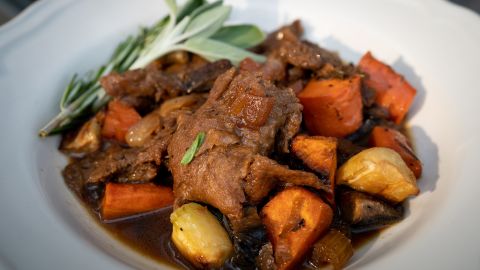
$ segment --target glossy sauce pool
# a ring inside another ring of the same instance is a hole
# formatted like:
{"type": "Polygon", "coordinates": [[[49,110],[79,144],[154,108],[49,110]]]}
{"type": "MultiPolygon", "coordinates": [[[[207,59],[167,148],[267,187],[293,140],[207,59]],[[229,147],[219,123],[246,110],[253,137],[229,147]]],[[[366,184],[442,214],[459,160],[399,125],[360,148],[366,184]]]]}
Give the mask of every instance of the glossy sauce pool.
{"type": "MultiPolygon", "coordinates": [[[[135,217],[106,223],[99,222],[111,235],[129,247],[145,256],[164,264],[168,264],[177,268],[188,269],[194,269],[194,267],[181,257],[171,241],[172,226],[170,222],[169,217],[172,211],[171,206],[164,209],[135,217]]],[[[368,232],[356,234],[352,234],[352,244],[355,250],[357,250],[370,241],[378,236],[382,230],[376,230],[368,232]]],[[[222,269],[234,269],[227,265],[222,269]]],[[[315,269],[309,267],[306,269],[315,269]]]]}

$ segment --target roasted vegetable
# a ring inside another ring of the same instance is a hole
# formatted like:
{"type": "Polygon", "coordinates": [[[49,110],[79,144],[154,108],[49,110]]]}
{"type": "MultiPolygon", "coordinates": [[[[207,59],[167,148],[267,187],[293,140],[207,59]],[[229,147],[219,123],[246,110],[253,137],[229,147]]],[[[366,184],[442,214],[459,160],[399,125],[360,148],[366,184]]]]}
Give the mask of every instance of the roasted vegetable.
{"type": "Polygon", "coordinates": [[[201,94],[189,94],[191,95],[187,95],[174,98],[164,101],[160,107],[158,112],[161,117],[165,117],[170,113],[173,111],[183,108],[187,107],[191,107],[202,103],[205,101],[205,96],[201,94]]]}
{"type": "Polygon", "coordinates": [[[62,142],[61,149],[66,152],[75,153],[91,153],[96,151],[100,148],[101,144],[101,123],[103,119],[103,113],[99,113],[94,117],[89,120],[90,121],[85,122],[78,132],[71,140],[66,140],[62,142]]]}
{"type": "Polygon", "coordinates": [[[351,227],[354,232],[363,232],[377,229],[401,220],[403,216],[403,209],[401,205],[394,207],[382,200],[373,197],[367,194],[361,192],[350,190],[340,192],[337,198],[338,205],[340,209],[342,219],[351,224],[351,227]]]}
{"type": "Polygon", "coordinates": [[[377,126],[372,131],[370,138],[370,143],[372,146],[383,147],[389,148],[396,151],[400,155],[407,165],[412,171],[417,179],[421,176],[422,169],[422,165],[419,159],[415,155],[407,139],[403,134],[398,131],[394,129],[385,127],[377,126]]]}
{"type": "Polygon", "coordinates": [[[402,122],[412,103],[416,94],[416,90],[399,74],[394,71],[391,67],[374,58],[370,52],[367,52],[362,58],[359,63],[359,69],[367,75],[366,79],[364,81],[367,87],[374,89],[376,93],[376,103],[383,107],[388,108],[391,120],[398,124],[402,122]]]}
{"type": "Polygon", "coordinates": [[[258,255],[255,259],[255,264],[258,270],[276,270],[275,260],[273,254],[273,249],[272,244],[269,242],[263,246],[260,250],[258,255]]]}
{"type": "Polygon", "coordinates": [[[125,142],[125,136],[131,126],[140,121],[141,117],[135,110],[135,109],[117,100],[113,100],[109,102],[102,131],[102,136],[109,138],[113,138],[121,142],[125,142]]]}
{"type": "Polygon", "coordinates": [[[130,127],[127,132],[125,136],[125,140],[128,145],[132,147],[138,147],[142,146],[152,138],[156,131],[161,128],[162,121],[159,115],[154,111],[144,117],[139,121],[130,127]]]}
{"type": "Polygon", "coordinates": [[[170,220],[173,225],[172,238],[173,242],[182,255],[198,268],[203,268],[208,269],[220,267],[233,252],[233,246],[227,233],[213,214],[209,212],[207,208],[196,203],[188,203],[175,210],[171,215],[170,220]]]}
{"type": "Polygon", "coordinates": [[[398,153],[388,148],[378,147],[374,147],[362,151],[351,158],[347,162],[341,166],[337,172],[336,183],[342,185],[347,185],[357,190],[382,197],[395,203],[401,202],[409,196],[418,194],[419,190],[416,185],[416,179],[412,172],[407,166],[398,153]]]}
{"type": "Polygon", "coordinates": [[[268,235],[273,247],[275,262],[277,269],[293,269],[302,260],[313,243],[317,240],[320,235],[326,231],[332,221],[333,213],[330,207],[325,203],[315,194],[303,188],[297,187],[292,187],[284,190],[279,193],[263,207],[261,214],[262,220],[266,228],[268,235]]]}
{"type": "Polygon", "coordinates": [[[307,128],[312,134],[317,135],[339,137],[343,137],[352,133],[360,127],[363,119],[362,114],[361,81],[360,77],[356,76],[352,78],[343,80],[337,79],[320,80],[320,81],[313,80],[308,83],[304,90],[297,95],[304,108],[303,114],[307,128]]]}
{"type": "Polygon", "coordinates": [[[353,255],[353,248],[350,239],[346,237],[343,233],[335,229],[331,229],[330,231],[316,242],[313,249],[312,256],[310,260],[315,266],[319,267],[325,264],[331,264],[334,270],[338,270],[342,269],[353,255]]]}
{"type": "Polygon", "coordinates": [[[168,187],[154,185],[150,183],[144,184],[127,184],[107,183],[105,189],[104,197],[101,206],[101,215],[104,220],[111,220],[133,215],[151,211],[172,205],[174,199],[172,189],[168,187]]]}
{"type": "Polygon", "coordinates": [[[336,153],[337,147],[337,139],[335,138],[318,136],[309,136],[299,135],[294,138],[291,144],[292,153],[304,162],[309,168],[322,175],[328,180],[332,190],[334,190],[335,174],[337,163],[336,153]]]}

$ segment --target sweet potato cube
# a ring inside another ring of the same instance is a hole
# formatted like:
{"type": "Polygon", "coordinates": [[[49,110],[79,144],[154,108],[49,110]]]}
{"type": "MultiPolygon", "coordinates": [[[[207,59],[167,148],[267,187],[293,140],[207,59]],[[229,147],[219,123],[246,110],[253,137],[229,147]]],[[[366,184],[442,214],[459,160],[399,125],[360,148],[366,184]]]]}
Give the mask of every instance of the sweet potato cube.
{"type": "Polygon", "coordinates": [[[278,270],[293,269],[301,262],[308,251],[315,242],[329,227],[332,221],[333,214],[332,209],[315,194],[303,188],[297,187],[292,187],[284,190],[279,193],[263,207],[261,214],[262,220],[266,228],[268,235],[273,247],[275,262],[278,270]]]}
{"type": "Polygon", "coordinates": [[[422,170],[422,165],[420,161],[416,156],[407,139],[404,135],[397,130],[385,127],[378,126],[373,129],[370,138],[370,145],[374,147],[384,147],[389,148],[395,151],[400,155],[407,165],[412,171],[417,179],[421,176],[422,170]]]}
{"type": "Polygon", "coordinates": [[[343,80],[339,79],[313,80],[308,83],[303,91],[298,94],[299,99],[304,108],[303,114],[308,131],[314,135],[338,137],[344,137],[356,131],[362,124],[363,119],[362,112],[361,83],[360,77],[356,76],[343,80]]]}
{"type": "Polygon", "coordinates": [[[335,174],[337,163],[336,153],[337,147],[337,139],[332,137],[312,136],[299,135],[294,138],[291,144],[292,153],[304,162],[305,165],[316,172],[324,176],[329,180],[332,190],[334,190],[335,174]]]}
{"type": "Polygon", "coordinates": [[[110,182],[106,184],[105,192],[101,207],[101,215],[104,220],[111,220],[151,211],[172,205],[174,198],[172,189],[168,187],[154,185],[150,183],[142,184],[119,184],[110,182]]]}
{"type": "Polygon", "coordinates": [[[404,77],[397,73],[389,66],[374,58],[370,52],[367,52],[362,58],[359,63],[359,69],[367,75],[367,77],[364,81],[365,84],[376,91],[376,103],[388,109],[390,114],[390,119],[399,124],[402,122],[412,103],[416,94],[416,89],[411,86],[404,78],[404,77]]]}

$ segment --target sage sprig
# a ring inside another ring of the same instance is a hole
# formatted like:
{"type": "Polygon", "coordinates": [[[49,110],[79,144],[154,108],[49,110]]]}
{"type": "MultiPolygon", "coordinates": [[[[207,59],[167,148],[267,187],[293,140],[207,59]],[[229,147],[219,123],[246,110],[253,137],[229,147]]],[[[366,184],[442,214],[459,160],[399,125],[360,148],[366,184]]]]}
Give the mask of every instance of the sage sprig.
{"type": "Polygon", "coordinates": [[[100,78],[112,72],[121,73],[131,69],[142,68],[154,60],[172,51],[183,50],[198,54],[211,61],[222,59],[227,59],[236,64],[248,56],[256,61],[264,61],[264,57],[245,50],[262,42],[264,38],[264,34],[257,26],[245,24],[233,26],[223,26],[231,11],[231,7],[226,5],[221,1],[209,3],[204,0],[189,0],[180,10],[174,0],[165,0],[169,10],[169,15],[165,17],[149,28],[142,28],[137,36],[131,36],[118,45],[108,63],[80,79],[79,75],[74,75],[65,90],[60,100],[60,113],[41,129],[39,133],[42,137],[63,132],[76,126],[103,107],[111,99],[99,83],[100,78]]]}
{"type": "Polygon", "coordinates": [[[205,139],[205,132],[199,132],[191,145],[186,151],[180,163],[183,165],[187,165],[188,164],[194,159],[195,155],[198,151],[203,143],[205,139]]]}

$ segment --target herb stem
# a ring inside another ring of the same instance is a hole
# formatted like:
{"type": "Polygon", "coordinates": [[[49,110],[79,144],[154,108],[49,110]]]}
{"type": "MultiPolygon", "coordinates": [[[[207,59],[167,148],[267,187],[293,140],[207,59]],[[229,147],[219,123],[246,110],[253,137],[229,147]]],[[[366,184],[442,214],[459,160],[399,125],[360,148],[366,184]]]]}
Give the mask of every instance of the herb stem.
{"type": "Polygon", "coordinates": [[[253,25],[244,25],[240,27],[223,27],[224,23],[230,15],[231,7],[220,1],[209,3],[204,0],[188,0],[184,6],[179,10],[175,0],[165,0],[169,10],[169,14],[149,28],[142,28],[138,36],[130,36],[124,41],[118,45],[108,63],[100,67],[93,73],[83,78],[74,75],[64,92],[60,100],[60,112],[39,131],[39,135],[43,137],[70,129],[80,123],[88,116],[97,112],[111,99],[99,83],[100,78],[112,72],[122,73],[128,70],[143,68],[156,59],[170,52],[183,49],[201,56],[211,61],[222,59],[227,59],[236,64],[248,56],[257,61],[263,61],[264,57],[245,50],[243,48],[251,47],[262,41],[264,37],[262,31],[253,25]],[[209,39],[220,30],[222,30],[219,40],[209,39]],[[242,48],[237,46],[233,43],[241,44],[242,48]]]}

